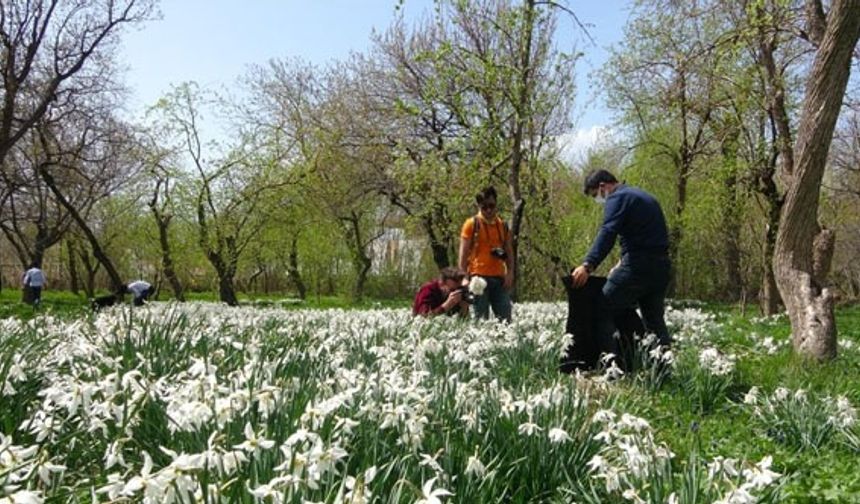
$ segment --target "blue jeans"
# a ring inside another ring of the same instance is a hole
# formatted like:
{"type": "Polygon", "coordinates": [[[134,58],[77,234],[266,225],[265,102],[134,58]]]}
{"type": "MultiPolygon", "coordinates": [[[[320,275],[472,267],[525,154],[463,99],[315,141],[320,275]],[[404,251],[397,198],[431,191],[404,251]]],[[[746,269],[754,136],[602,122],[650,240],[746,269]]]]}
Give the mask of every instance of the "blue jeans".
{"type": "Polygon", "coordinates": [[[508,292],[504,287],[504,281],[503,277],[482,277],[488,283],[484,292],[481,296],[476,296],[473,306],[475,319],[489,319],[489,307],[492,306],[493,313],[498,320],[511,322],[512,304],[510,296],[508,292]]]}
{"type": "Polygon", "coordinates": [[[613,321],[615,315],[626,309],[639,307],[641,312],[646,332],[655,334],[660,345],[670,345],[671,341],[664,319],[665,296],[669,281],[671,263],[666,255],[633,259],[623,258],[621,265],[610,274],[603,288],[606,313],[599,317],[599,330],[604,338],[610,339],[616,330],[613,321]]]}

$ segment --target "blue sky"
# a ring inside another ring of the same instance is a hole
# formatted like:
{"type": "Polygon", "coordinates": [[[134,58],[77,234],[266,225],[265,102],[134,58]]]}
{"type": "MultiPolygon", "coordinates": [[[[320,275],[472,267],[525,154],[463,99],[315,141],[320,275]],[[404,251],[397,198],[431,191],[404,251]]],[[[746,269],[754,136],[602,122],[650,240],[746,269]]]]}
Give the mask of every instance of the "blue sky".
{"type": "MultiPolygon", "coordinates": [[[[232,86],[250,64],[262,64],[272,58],[300,58],[321,65],[369,47],[372,29],[384,30],[395,16],[395,0],[202,0],[161,0],[162,19],[148,23],[141,29],[123,34],[121,61],[127,69],[126,81],[132,90],[131,112],[137,114],[168,91],[171,85],[192,80],[204,87],[218,88],[232,86]]],[[[605,57],[605,47],[620,40],[628,12],[627,0],[569,0],[568,5],[589,28],[589,32],[595,41],[593,45],[577,33],[578,29],[569,17],[561,17],[559,24],[559,40],[578,40],[578,48],[586,54],[577,70],[578,96],[578,132],[571,132],[572,138],[586,138],[612,119],[599,103],[585,106],[592,93],[588,88],[587,74],[602,63],[605,57]]],[[[407,19],[415,19],[432,9],[433,0],[405,0],[402,8],[407,19]]]]}

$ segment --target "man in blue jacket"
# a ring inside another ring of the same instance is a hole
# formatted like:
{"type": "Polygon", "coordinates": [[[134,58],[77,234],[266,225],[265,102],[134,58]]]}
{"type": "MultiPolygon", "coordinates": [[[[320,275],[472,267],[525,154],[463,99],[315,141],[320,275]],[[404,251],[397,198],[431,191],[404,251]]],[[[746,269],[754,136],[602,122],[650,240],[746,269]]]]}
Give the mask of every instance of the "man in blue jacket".
{"type": "Polygon", "coordinates": [[[605,205],[603,223],[597,236],[583,263],[571,273],[574,288],[580,287],[586,283],[590,274],[600,265],[615,244],[616,237],[620,237],[621,249],[621,259],[618,265],[611,270],[603,290],[611,316],[602,318],[601,331],[606,338],[615,332],[612,316],[637,305],[641,311],[646,330],[656,335],[660,345],[669,345],[671,341],[664,319],[664,302],[670,275],[670,260],[668,254],[668,234],[664,216],[658,201],[650,194],[638,188],[619,183],[611,173],[605,170],[597,170],[587,175],[584,185],[584,193],[605,205]]]}

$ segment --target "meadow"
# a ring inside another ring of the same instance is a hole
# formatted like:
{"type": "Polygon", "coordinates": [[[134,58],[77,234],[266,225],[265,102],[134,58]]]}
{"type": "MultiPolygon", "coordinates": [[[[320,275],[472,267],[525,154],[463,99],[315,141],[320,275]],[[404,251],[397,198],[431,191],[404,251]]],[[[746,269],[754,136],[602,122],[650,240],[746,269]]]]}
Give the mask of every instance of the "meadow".
{"type": "Polygon", "coordinates": [[[153,303],[142,308],[116,307],[94,315],[82,310],[48,310],[0,320],[0,502],[193,502],[360,503],[513,502],[648,503],[860,502],[860,432],[856,409],[860,401],[860,309],[839,310],[840,358],[828,364],[807,363],[791,354],[786,317],[757,318],[726,308],[676,302],[666,315],[676,342],[671,352],[649,352],[645,341],[635,370],[625,373],[610,364],[601,371],[573,376],[557,373],[558,358],[569,340],[563,333],[567,306],[559,303],[516,304],[513,324],[413,318],[405,308],[349,310],[249,306],[232,308],[213,303],[153,303]]]}

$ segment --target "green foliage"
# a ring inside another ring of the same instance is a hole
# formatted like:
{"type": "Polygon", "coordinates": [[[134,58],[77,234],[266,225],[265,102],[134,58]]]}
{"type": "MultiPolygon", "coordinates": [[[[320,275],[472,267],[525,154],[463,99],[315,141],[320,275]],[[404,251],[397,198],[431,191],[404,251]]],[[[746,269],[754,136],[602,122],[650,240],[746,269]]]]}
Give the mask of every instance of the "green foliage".
{"type": "MultiPolygon", "coordinates": [[[[204,250],[221,251],[238,290],[254,294],[298,296],[298,277],[311,297],[358,296],[404,300],[442,264],[456,263],[461,225],[474,211],[474,192],[490,183],[500,191],[500,215],[509,220],[520,196],[525,209],[519,232],[518,300],[558,299],[562,291],[557,279],[582,260],[600,226],[601,210],[581,193],[581,178],[588,169],[605,168],[658,197],[675,238],[673,293],[680,298],[753,302],[772,259],[766,255],[770,211],[781,195],[766,193],[778,162],[769,106],[775,85],[784,88],[788,115],[793,121],[803,92],[808,48],[783,26],[796,26],[791,2],[735,4],[723,2],[669,3],[647,0],[634,2],[624,38],[596,79],[618,121],[612,128],[613,142],[600,144],[572,163],[562,158],[557,140],[570,136],[575,102],[576,47],[561,47],[555,36],[570,14],[553,3],[438,0],[426,19],[410,25],[401,20],[373,37],[370,50],[318,67],[299,60],[275,61],[247,72],[241,100],[220,96],[191,81],[172,88],[150,108],[132,149],[147,168],[85,212],[98,238],[125,278],[142,277],[161,285],[160,298],[171,295],[163,276],[157,230],[149,208],[155,166],[171,180],[169,243],[179,279],[190,291],[218,291],[218,274],[204,250]],[[768,81],[758,45],[761,34],[773,34],[778,75],[768,81]],[[211,228],[202,241],[196,202],[209,176],[213,208],[204,212],[211,228]],[[201,129],[224,116],[231,118],[227,134],[213,142],[212,132],[201,129]],[[289,254],[296,242],[295,272],[289,254]]],[[[860,296],[856,264],[858,199],[851,189],[851,171],[826,176],[822,192],[822,223],[838,233],[831,281],[848,300],[860,296]]],[[[846,149],[833,161],[852,167],[850,121],[845,124],[846,149]]],[[[53,267],[67,260],[53,248],[45,260],[53,267]]],[[[617,258],[617,247],[600,271],[605,274],[617,258]]],[[[105,287],[104,272],[98,272],[95,285],[105,287]]]]}

